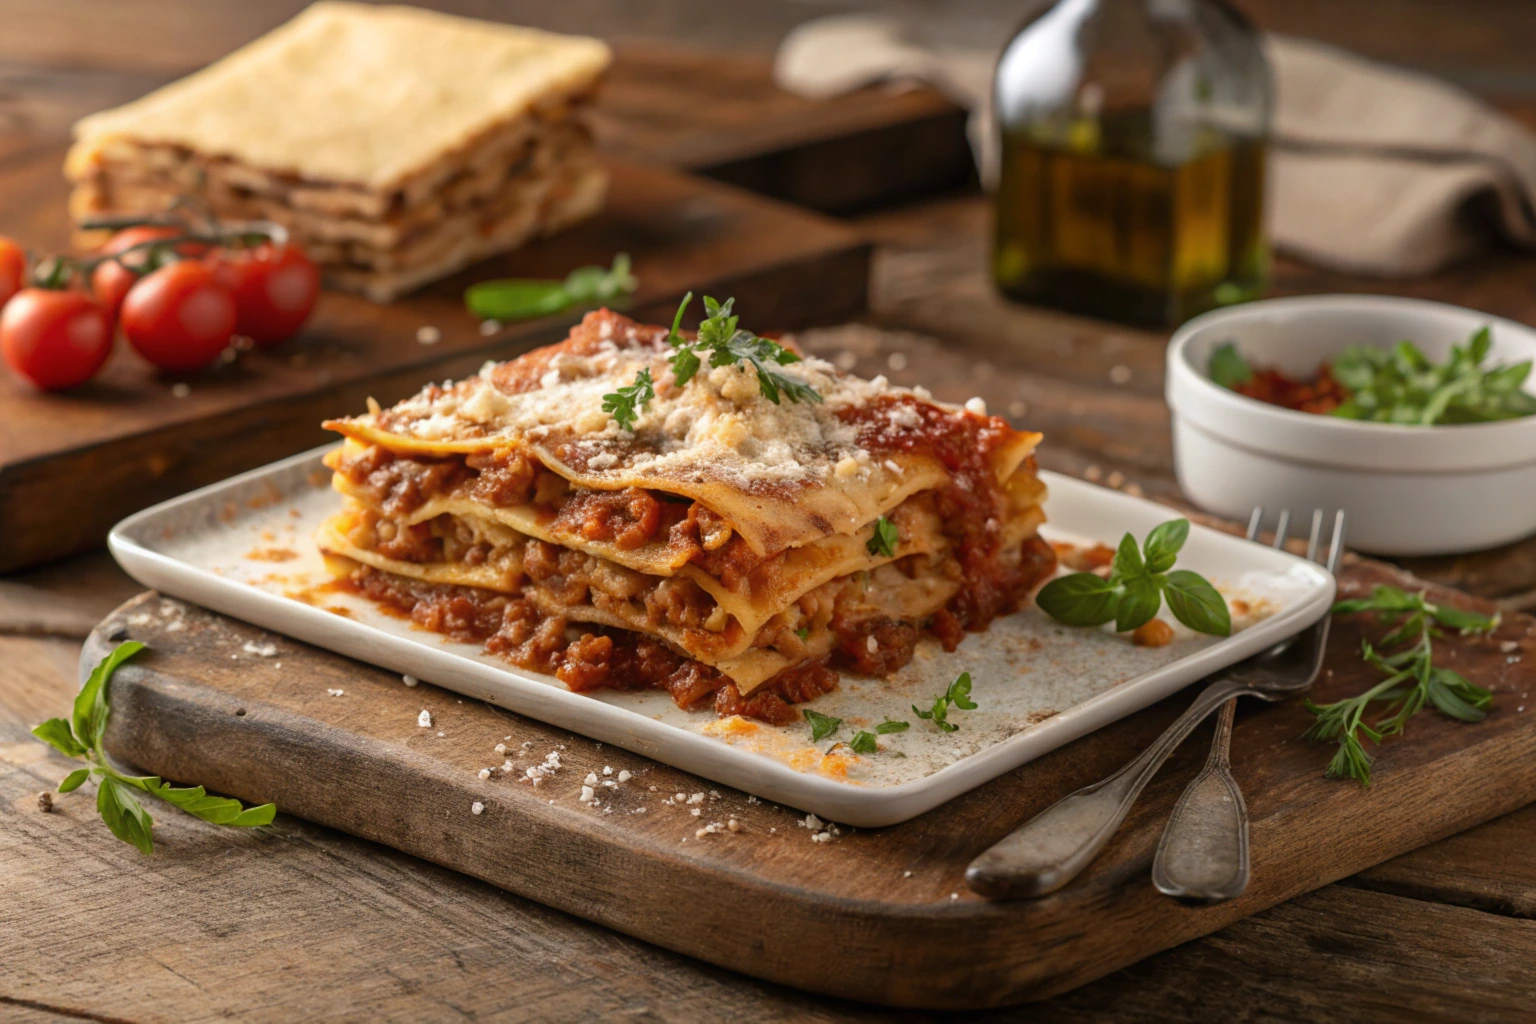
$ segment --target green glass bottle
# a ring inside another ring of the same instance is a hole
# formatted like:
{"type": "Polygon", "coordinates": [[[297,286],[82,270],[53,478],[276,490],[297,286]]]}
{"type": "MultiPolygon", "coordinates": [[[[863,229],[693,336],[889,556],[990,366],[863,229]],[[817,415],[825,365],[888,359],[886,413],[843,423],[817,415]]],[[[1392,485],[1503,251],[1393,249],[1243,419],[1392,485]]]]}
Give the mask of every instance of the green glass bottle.
{"type": "Polygon", "coordinates": [[[1268,259],[1263,227],[1265,150],[1272,104],[1269,70],[1253,26],[1221,0],[1059,0],[1023,25],[1005,48],[996,72],[993,100],[1001,139],[992,276],[1008,297],[1132,323],[1171,325],[1213,307],[1258,297],[1267,279],[1268,259]]]}

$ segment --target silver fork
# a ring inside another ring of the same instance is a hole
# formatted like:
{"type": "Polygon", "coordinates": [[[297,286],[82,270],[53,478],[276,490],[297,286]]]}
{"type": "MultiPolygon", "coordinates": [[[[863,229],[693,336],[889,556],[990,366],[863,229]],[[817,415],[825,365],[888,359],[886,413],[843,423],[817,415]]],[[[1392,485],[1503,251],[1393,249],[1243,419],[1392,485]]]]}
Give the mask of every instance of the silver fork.
{"type": "MultiPolygon", "coordinates": [[[[1230,900],[1245,891],[1250,875],[1248,816],[1243,795],[1231,773],[1230,746],[1236,703],[1235,697],[1224,703],[1218,718],[1210,755],[1203,769],[1184,791],[1164,829],[1153,863],[1151,879],[1158,891],[1185,902],[1207,905],[1230,900]]],[[[1308,538],[1307,559],[1316,559],[1323,523],[1323,509],[1314,509],[1308,538]]],[[[1283,549],[1288,538],[1291,515],[1289,509],[1281,510],[1274,533],[1273,548],[1283,549]]],[[[1252,511],[1247,534],[1249,540],[1257,540],[1265,510],[1261,507],[1252,511]]]]}
{"type": "MultiPolygon", "coordinates": [[[[1276,702],[1310,686],[1320,670],[1331,616],[1324,614],[1319,622],[1291,638],[1216,675],[1185,712],[1146,751],[1109,777],[1067,796],[1028,821],[976,858],[967,869],[967,883],[973,891],[990,898],[1034,897],[1054,892],[1076,877],[1107,844],[1142,791],[1169,756],[1199,723],[1233,697],[1248,695],[1276,702]]],[[[1327,565],[1330,571],[1336,568],[1343,549],[1344,515],[1341,510],[1336,516],[1327,565]]]]}

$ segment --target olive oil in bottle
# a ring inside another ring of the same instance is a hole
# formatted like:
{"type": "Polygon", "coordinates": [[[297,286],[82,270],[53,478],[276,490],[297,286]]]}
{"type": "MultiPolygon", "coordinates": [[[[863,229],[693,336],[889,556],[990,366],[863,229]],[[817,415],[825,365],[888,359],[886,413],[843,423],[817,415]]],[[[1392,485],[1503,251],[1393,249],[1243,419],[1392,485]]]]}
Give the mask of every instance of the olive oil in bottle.
{"type": "Polygon", "coordinates": [[[1216,0],[1061,0],[1025,26],[1008,45],[999,64],[995,99],[1001,133],[993,275],[999,289],[1011,298],[1129,322],[1170,325],[1218,305],[1256,298],[1266,281],[1267,255],[1263,233],[1265,144],[1270,106],[1268,72],[1255,35],[1244,20],[1216,0]]]}

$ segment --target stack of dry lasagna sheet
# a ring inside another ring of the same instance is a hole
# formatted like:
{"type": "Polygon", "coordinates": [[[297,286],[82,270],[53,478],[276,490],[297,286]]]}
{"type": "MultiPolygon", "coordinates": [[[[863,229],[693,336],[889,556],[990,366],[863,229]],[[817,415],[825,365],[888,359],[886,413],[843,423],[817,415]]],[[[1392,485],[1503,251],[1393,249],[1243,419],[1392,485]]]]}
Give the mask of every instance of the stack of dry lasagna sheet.
{"type": "Polygon", "coordinates": [[[223,60],[126,106],[89,116],[75,126],[76,141],[66,161],[75,224],[100,216],[160,212],[178,197],[198,197],[221,219],[274,221],[287,227],[335,285],[384,302],[481,259],[586,218],[601,207],[607,181],[584,116],[611,54],[603,42],[401,8],[325,1],[223,60]]]}

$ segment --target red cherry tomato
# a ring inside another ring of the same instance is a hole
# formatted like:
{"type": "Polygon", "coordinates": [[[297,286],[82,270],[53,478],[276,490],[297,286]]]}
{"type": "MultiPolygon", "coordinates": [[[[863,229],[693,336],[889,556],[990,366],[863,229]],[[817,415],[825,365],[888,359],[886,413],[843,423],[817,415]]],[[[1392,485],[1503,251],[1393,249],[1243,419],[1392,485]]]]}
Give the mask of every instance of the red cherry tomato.
{"type": "Polygon", "coordinates": [[[311,312],[320,290],[320,274],[314,263],[295,246],[262,245],[249,251],[230,251],[222,254],[213,262],[218,279],[235,297],[238,309],[236,333],[250,338],[259,348],[274,345],[296,334],[311,312]]]}
{"type": "Polygon", "coordinates": [[[190,371],[211,363],[230,343],[238,317],[234,297],[216,280],[213,270],[199,261],[186,260],[166,265],[144,276],[128,291],[120,310],[120,323],[125,336],[134,349],[156,366],[170,371],[190,371]]]}
{"type": "MultiPolygon", "coordinates": [[[[115,260],[106,260],[97,266],[91,274],[91,289],[97,301],[111,316],[116,317],[126,294],[141,276],[115,260]]],[[[128,228],[118,232],[98,250],[102,254],[120,253],[134,246],[157,239],[171,237],[184,233],[183,229],[172,226],[153,226],[148,225],[128,228]]],[[[148,254],[149,250],[142,250],[127,257],[128,262],[142,265],[148,254]]],[[[177,249],[185,255],[196,255],[202,248],[186,245],[177,249]]]]}
{"type": "Polygon", "coordinates": [[[112,344],[111,320],[105,312],[83,292],[27,288],[15,294],[0,312],[0,349],[12,370],[42,390],[60,390],[74,387],[93,377],[108,357],[112,344]]]}
{"type": "Polygon", "coordinates": [[[11,239],[0,237],[0,306],[4,306],[11,298],[24,287],[26,275],[26,261],[25,254],[21,247],[11,239]]]}

